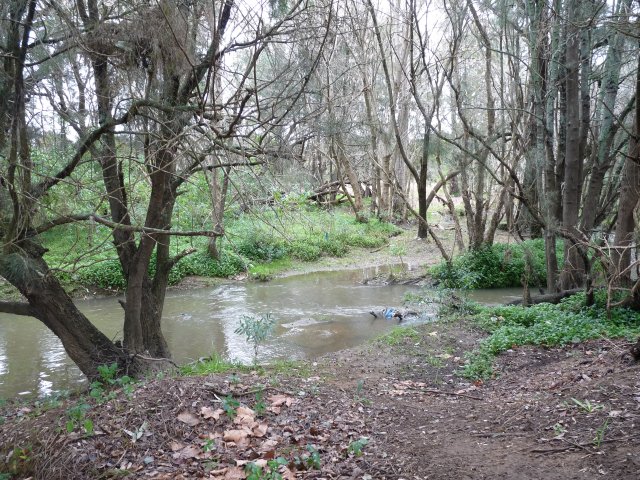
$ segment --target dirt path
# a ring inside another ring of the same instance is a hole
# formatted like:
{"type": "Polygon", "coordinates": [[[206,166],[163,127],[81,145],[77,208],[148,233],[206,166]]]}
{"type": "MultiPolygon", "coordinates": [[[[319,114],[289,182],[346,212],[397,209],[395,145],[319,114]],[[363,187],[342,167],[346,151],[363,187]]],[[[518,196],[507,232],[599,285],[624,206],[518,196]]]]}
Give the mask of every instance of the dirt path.
{"type": "MultiPolygon", "coordinates": [[[[283,460],[279,471],[283,478],[426,479],[637,479],[640,465],[640,366],[631,363],[624,344],[604,340],[560,349],[520,348],[500,357],[500,377],[482,384],[472,384],[454,374],[463,354],[476,344],[479,334],[461,322],[429,324],[375,343],[285,370],[162,379],[147,382],[128,396],[122,391],[103,404],[77,399],[46,411],[42,405],[5,409],[6,420],[0,431],[2,468],[19,472],[15,478],[72,479],[78,478],[237,479],[246,478],[246,463],[283,460]],[[91,419],[95,434],[86,435],[79,421],[68,434],[69,409],[81,402],[89,404],[85,419],[91,419]]],[[[268,464],[256,478],[270,479],[268,464]]]]}

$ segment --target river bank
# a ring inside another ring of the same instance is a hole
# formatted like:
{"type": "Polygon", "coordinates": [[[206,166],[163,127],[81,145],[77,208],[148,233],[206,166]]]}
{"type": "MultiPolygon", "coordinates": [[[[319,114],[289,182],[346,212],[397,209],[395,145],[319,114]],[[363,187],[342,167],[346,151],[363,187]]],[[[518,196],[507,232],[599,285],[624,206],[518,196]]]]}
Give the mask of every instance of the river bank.
{"type": "Polygon", "coordinates": [[[4,422],[0,434],[2,472],[15,474],[13,478],[82,479],[102,478],[211,479],[247,479],[250,461],[262,466],[262,479],[269,470],[286,478],[308,478],[551,479],[636,478],[640,463],[637,423],[640,418],[640,366],[631,362],[626,342],[603,340],[550,349],[526,347],[511,350],[499,357],[496,378],[474,383],[455,375],[465,353],[475,347],[483,334],[462,319],[401,329],[362,347],[327,355],[317,360],[252,371],[238,367],[207,376],[152,379],[131,389],[115,389],[114,397],[101,403],[90,398],[62,400],[56,405],[17,405],[3,410],[4,422]],[[91,420],[91,434],[82,426],[91,420]],[[88,406],[78,415],[78,404],[88,406]]]}

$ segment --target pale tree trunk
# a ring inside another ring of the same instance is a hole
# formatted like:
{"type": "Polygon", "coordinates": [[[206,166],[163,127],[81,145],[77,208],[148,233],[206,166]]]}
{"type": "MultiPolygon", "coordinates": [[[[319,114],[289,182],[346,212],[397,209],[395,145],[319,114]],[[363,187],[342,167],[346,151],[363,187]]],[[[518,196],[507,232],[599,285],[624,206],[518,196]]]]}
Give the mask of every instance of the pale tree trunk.
{"type": "MultiPolygon", "coordinates": [[[[640,56],[639,56],[636,77],[635,115],[634,128],[629,140],[628,153],[625,159],[619,198],[619,207],[616,225],[614,243],[615,247],[612,251],[612,261],[614,269],[611,273],[617,276],[624,272],[618,280],[620,285],[631,285],[631,254],[635,230],[635,222],[634,213],[640,199],[640,146],[639,142],[640,136],[640,56]]],[[[640,348],[640,341],[638,347],[640,348]]]]}
{"type": "MultiPolygon", "coordinates": [[[[592,168],[584,198],[584,204],[581,227],[584,233],[588,235],[596,227],[595,221],[601,202],[601,196],[606,174],[611,167],[611,152],[616,130],[614,126],[615,120],[615,106],[619,88],[622,63],[622,56],[626,35],[612,28],[609,37],[609,47],[604,66],[603,83],[598,102],[599,118],[600,122],[596,156],[592,168]]],[[[629,9],[632,0],[623,0],[619,5],[618,13],[621,14],[629,9]]]]}
{"type": "MultiPolygon", "coordinates": [[[[206,176],[209,187],[211,198],[212,209],[211,214],[212,222],[218,229],[222,229],[224,222],[224,213],[229,183],[229,167],[223,167],[219,168],[214,165],[210,172],[206,176]],[[222,182],[220,180],[218,171],[222,169],[222,182]]],[[[220,260],[219,238],[213,237],[209,239],[207,249],[212,259],[220,260]]],[[[218,158],[215,162],[219,163],[218,158]]]]}

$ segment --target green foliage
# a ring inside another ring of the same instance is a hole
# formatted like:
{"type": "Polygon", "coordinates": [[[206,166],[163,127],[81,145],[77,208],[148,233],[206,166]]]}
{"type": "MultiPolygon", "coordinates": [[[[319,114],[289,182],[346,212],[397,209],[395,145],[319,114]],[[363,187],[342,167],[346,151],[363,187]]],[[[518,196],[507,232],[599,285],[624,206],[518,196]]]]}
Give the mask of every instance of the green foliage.
{"type": "MultiPolygon", "coordinates": [[[[174,285],[178,283],[184,278],[188,276],[227,277],[240,273],[246,269],[246,263],[244,259],[234,252],[227,250],[223,250],[219,260],[214,260],[204,251],[196,252],[181,259],[172,269],[169,275],[169,284],[174,285]]],[[[101,288],[121,290],[126,287],[126,281],[124,277],[118,259],[110,259],[87,267],[82,270],[79,278],[82,283],[96,286],[101,288]]],[[[156,269],[156,258],[154,254],[150,262],[149,273],[153,275],[156,269]]]]}
{"type": "Polygon", "coordinates": [[[80,272],[79,279],[83,284],[92,285],[100,288],[121,290],[126,287],[126,283],[119,260],[114,259],[100,261],[100,262],[85,268],[80,272]]]}
{"type": "Polygon", "coordinates": [[[206,439],[202,447],[204,452],[206,453],[212,451],[215,447],[215,441],[212,439],[206,439]]]}
{"type": "MultiPolygon", "coordinates": [[[[391,224],[372,219],[367,223],[358,223],[350,212],[340,209],[327,211],[306,204],[304,195],[289,194],[278,199],[275,206],[252,212],[225,216],[225,236],[220,247],[220,260],[211,259],[207,251],[207,239],[171,237],[171,253],[175,255],[188,248],[196,248],[197,252],[186,256],[176,263],[169,274],[169,285],[175,285],[187,276],[228,277],[250,270],[255,278],[268,279],[276,270],[288,267],[291,260],[314,261],[325,255],[339,257],[346,255],[351,247],[375,248],[383,245],[400,230],[391,224]]],[[[68,285],[83,284],[106,289],[121,290],[127,287],[112,240],[110,229],[101,225],[72,224],[57,227],[41,235],[40,240],[48,250],[45,258],[58,277],[68,285]]],[[[189,183],[177,201],[174,229],[190,230],[210,228],[210,207],[201,190],[207,189],[206,183],[198,178],[189,183]]],[[[144,182],[135,185],[136,198],[144,199],[145,189],[144,182]]],[[[156,269],[155,254],[150,263],[149,273],[153,274],[156,269]]]]}
{"type": "Polygon", "coordinates": [[[259,417],[264,415],[266,411],[266,405],[264,401],[264,395],[262,390],[261,390],[257,392],[256,391],[255,398],[254,410],[259,417]]]}
{"type": "Polygon", "coordinates": [[[600,447],[604,440],[605,434],[609,424],[609,419],[605,419],[604,423],[598,428],[596,430],[596,434],[593,440],[593,443],[596,448],[600,448],[600,447]]]}
{"type": "Polygon", "coordinates": [[[25,446],[15,446],[7,456],[3,463],[3,468],[7,468],[8,472],[4,472],[0,474],[0,479],[10,479],[15,477],[20,478],[27,478],[31,476],[26,473],[31,471],[30,464],[32,457],[33,450],[31,445],[27,445],[25,446]]]}
{"type": "Polygon", "coordinates": [[[606,292],[597,292],[595,305],[589,307],[585,307],[585,295],[581,293],[565,299],[559,305],[541,304],[525,308],[518,306],[478,307],[479,312],[472,319],[491,335],[483,340],[478,348],[467,355],[467,361],[460,374],[469,378],[489,378],[493,373],[492,365],[494,356],[518,345],[559,346],[602,337],[624,337],[631,338],[640,335],[640,313],[624,308],[617,308],[608,313],[606,309],[606,292]]]}
{"type": "Polygon", "coordinates": [[[415,341],[420,339],[420,335],[414,328],[410,327],[395,327],[387,333],[377,338],[376,341],[391,346],[395,346],[403,344],[408,341],[415,341]]]}
{"type": "Polygon", "coordinates": [[[82,426],[84,428],[86,435],[92,435],[94,430],[93,423],[90,419],[86,418],[86,414],[91,408],[87,403],[81,403],[67,409],[67,413],[68,419],[65,426],[68,433],[72,432],[77,428],[82,426]]]}
{"type": "Polygon", "coordinates": [[[593,413],[596,411],[604,409],[603,405],[595,403],[591,403],[588,399],[582,401],[575,398],[572,398],[573,403],[579,407],[583,412],[588,413],[593,413]]]}
{"type": "Polygon", "coordinates": [[[135,385],[134,379],[126,375],[117,378],[118,368],[117,362],[110,365],[101,365],[97,367],[98,372],[100,376],[100,380],[96,380],[91,383],[89,396],[96,400],[97,403],[100,404],[116,398],[117,394],[114,390],[108,391],[113,387],[121,387],[126,396],[129,397],[132,395],[135,385]]]}
{"type": "Polygon", "coordinates": [[[348,453],[353,455],[357,457],[362,456],[364,447],[369,443],[368,437],[361,437],[361,438],[350,443],[347,449],[348,453]]]}
{"type": "Polygon", "coordinates": [[[318,449],[313,445],[307,445],[306,449],[308,454],[300,456],[295,456],[295,463],[297,468],[302,469],[308,469],[306,470],[314,469],[321,470],[321,459],[318,449]]]}
{"type": "Polygon", "coordinates": [[[287,460],[281,457],[279,457],[268,461],[266,466],[262,467],[253,462],[248,463],[245,467],[246,480],[282,480],[282,476],[278,471],[280,467],[288,464],[287,460]]]}
{"type": "Polygon", "coordinates": [[[232,397],[231,395],[227,395],[224,399],[222,405],[223,409],[229,418],[234,419],[237,413],[237,409],[240,405],[240,402],[232,397]]]}
{"type": "Polygon", "coordinates": [[[263,370],[265,374],[271,373],[277,375],[284,375],[305,378],[309,378],[312,374],[312,370],[308,362],[299,361],[288,359],[276,359],[263,370]]]}
{"type": "Polygon", "coordinates": [[[525,256],[528,251],[532,269],[530,281],[530,285],[538,285],[544,283],[546,276],[544,241],[540,239],[526,241],[520,244],[496,244],[484,247],[478,250],[467,252],[455,258],[450,264],[445,262],[431,268],[430,274],[446,288],[459,288],[468,289],[516,287],[521,285],[521,281],[525,271],[525,256]]]}
{"type": "Polygon", "coordinates": [[[216,353],[207,358],[181,366],[179,370],[182,375],[189,376],[200,376],[204,375],[226,373],[235,370],[246,370],[247,368],[237,363],[229,362],[216,353]]]}
{"type": "Polygon", "coordinates": [[[244,335],[248,342],[253,343],[254,353],[254,363],[257,363],[257,361],[259,346],[266,341],[268,337],[272,334],[275,326],[275,321],[269,312],[267,314],[257,317],[243,315],[239,325],[234,332],[238,334],[244,335]]]}

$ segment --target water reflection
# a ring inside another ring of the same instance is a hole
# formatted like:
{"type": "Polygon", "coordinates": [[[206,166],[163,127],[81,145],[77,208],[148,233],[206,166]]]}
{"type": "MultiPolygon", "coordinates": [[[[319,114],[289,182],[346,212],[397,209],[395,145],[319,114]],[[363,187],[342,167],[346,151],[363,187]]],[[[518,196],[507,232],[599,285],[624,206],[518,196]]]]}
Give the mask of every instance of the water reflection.
{"type": "MultiPolygon", "coordinates": [[[[252,359],[252,349],[243,336],[235,333],[243,315],[259,316],[270,311],[277,323],[274,338],[260,350],[260,361],[278,358],[306,358],[356,345],[371,337],[382,333],[396,323],[372,318],[367,312],[402,303],[404,292],[414,287],[400,286],[363,286],[362,282],[389,270],[382,268],[341,272],[322,272],[279,279],[266,283],[230,283],[214,288],[169,292],[163,314],[163,329],[176,361],[180,363],[217,353],[229,358],[247,362],[252,359]]],[[[59,390],[77,387],[85,382],[83,376],[67,356],[59,340],[36,319],[0,314],[0,398],[18,395],[47,395],[59,390]]],[[[79,307],[109,338],[121,338],[122,310],[114,297],[77,302],[79,307]]]]}
{"type": "MultiPolygon", "coordinates": [[[[183,363],[216,352],[228,358],[249,362],[253,354],[252,348],[241,335],[235,333],[243,315],[257,316],[270,312],[277,323],[274,338],[260,350],[260,361],[266,361],[276,358],[296,359],[313,357],[357,345],[388,330],[398,322],[372,317],[368,312],[402,304],[404,293],[415,287],[394,285],[384,286],[364,285],[366,280],[389,271],[383,267],[342,272],[321,272],[278,279],[265,283],[230,283],[214,288],[168,292],[163,315],[163,329],[176,362],[183,363]]],[[[76,388],[85,382],[83,375],[68,358],[59,340],[36,319],[0,314],[0,399],[22,394],[29,395],[46,395],[56,391],[76,388]]],[[[77,302],[79,307],[109,338],[121,338],[122,310],[115,297],[77,302]]],[[[492,299],[500,298],[500,294],[494,292],[492,299]]],[[[490,301],[488,297],[477,300],[490,301]]]]}

